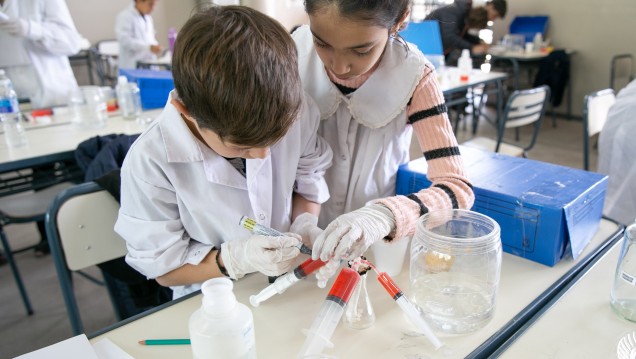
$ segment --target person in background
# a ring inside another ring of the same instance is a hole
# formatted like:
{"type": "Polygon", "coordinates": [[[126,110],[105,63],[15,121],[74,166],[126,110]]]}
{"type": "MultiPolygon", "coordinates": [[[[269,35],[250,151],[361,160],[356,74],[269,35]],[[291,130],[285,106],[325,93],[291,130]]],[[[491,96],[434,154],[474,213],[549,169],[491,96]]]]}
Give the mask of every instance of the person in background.
{"type": "MultiPolygon", "coordinates": [[[[28,98],[33,109],[67,105],[70,92],[77,89],[78,85],[70,64],[68,57],[79,52],[81,45],[81,36],[77,31],[67,6],[64,0],[0,0],[0,62],[0,66],[12,81],[16,92],[20,98],[28,98]]],[[[41,256],[50,253],[43,221],[38,221],[37,225],[41,238],[35,249],[35,256],[41,256]]],[[[33,167],[34,175],[42,175],[51,170],[50,166],[33,167]]]]}
{"type": "Polygon", "coordinates": [[[446,58],[446,64],[455,65],[463,49],[470,49],[471,53],[477,55],[484,54],[489,50],[489,45],[485,43],[476,35],[470,33],[470,30],[480,30],[486,28],[489,21],[493,21],[497,19],[503,19],[507,11],[507,4],[506,0],[490,0],[483,6],[472,8],[472,0],[455,0],[453,4],[447,5],[439,8],[430,13],[425,20],[438,20],[442,39],[442,44],[446,58]]]}
{"type": "Polygon", "coordinates": [[[242,215],[250,216],[261,224],[286,233],[304,213],[319,214],[320,204],[330,197],[323,174],[331,164],[332,152],[326,142],[318,136],[319,114],[315,104],[303,92],[297,66],[297,52],[291,37],[279,23],[254,9],[238,6],[213,6],[189,19],[180,31],[175,44],[172,67],[175,87],[162,113],[131,146],[121,169],[121,206],[115,229],[127,242],[128,252],[126,259],[129,264],[150,279],[154,278],[162,285],[172,287],[175,299],[198,289],[206,279],[222,276],[238,279],[251,272],[260,272],[269,276],[276,276],[291,270],[299,253],[301,237],[290,232],[281,237],[255,235],[239,225],[242,215]]]}
{"type": "Polygon", "coordinates": [[[633,223],[636,218],[636,163],[633,158],[636,151],[636,143],[633,138],[633,134],[636,133],[636,121],[633,116],[636,111],[636,80],[634,80],[618,93],[616,101],[609,111],[607,120],[599,136],[599,143],[598,172],[609,175],[609,179],[603,214],[625,225],[633,223]]]}
{"type": "Polygon", "coordinates": [[[153,20],[150,14],[153,10],[157,0],[133,0],[133,3],[119,13],[116,19],[115,31],[120,48],[118,60],[118,67],[125,69],[133,69],[137,67],[137,61],[144,60],[156,60],[157,56],[161,55],[163,49],[156,39],[153,20]]]}
{"type": "Polygon", "coordinates": [[[29,98],[33,108],[43,108],[67,104],[69,91],[77,89],[78,85],[70,64],[68,57],[79,52],[81,44],[81,36],[77,31],[67,6],[64,0],[0,0],[0,60],[0,66],[12,81],[16,92],[20,98],[29,98]]]}
{"type": "Polygon", "coordinates": [[[319,134],[327,140],[334,153],[334,161],[326,176],[332,198],[323,204],[319,218],[305,222],[305,228],[312,228],[313,259],[332,260],[317,273],[320,282],[333,275],[341,258],[352,259],[360,255],[373,243],[380,240],[398,240],[414,232],[417,218],[431,210],[446,208],[471,208],[474,199],[471,185],[464,173],[463,164],[434,68],[416,47],[407,45],[398,35],[409,14],[410,0],[305,0],[310,25],[298,28],[293,34],[299,53],[299,66],[304,88],[313,97],[321,111],[319,134]],[[431,187],[407,196],[395,196],[397,170],[400,165],[408,162],[411,137],[413,130],[428,164],[428,178],[434,183],[431,187]]]}

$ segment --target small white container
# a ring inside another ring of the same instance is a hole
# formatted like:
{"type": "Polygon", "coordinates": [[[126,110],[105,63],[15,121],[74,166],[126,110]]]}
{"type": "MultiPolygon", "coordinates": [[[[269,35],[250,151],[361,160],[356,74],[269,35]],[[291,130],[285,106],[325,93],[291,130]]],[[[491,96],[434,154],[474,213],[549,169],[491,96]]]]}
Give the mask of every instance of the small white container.
{"type": "Polygon", "coordinates": [[[19,147],[23,146],[27,144],[27,139],[24,128],[22,124],[22,117],[20,112],[13,112],[11,113],[0,113],[0,119],[3,128],[5,141],[8,147],[12,148],[19,147]]]}
{"type": "Polygon", "coordinates": [[[227,278],[213,278],[203,283],[202,288],[203,297],[202,306],[191,315],[189,322],[189,329],[193,359],[215,358],[234,359],[256,359],[255,337],[252,311],[247,306],[237,301],[232,291],[233,287],[232,281],[227,278]]]}
{"type": "Polygon", "coordinates": [[[118,77],[118,82],[116,89],[117,101],[122,117],[127,120],[138,120],[141,114],[142,109],[141,102],[140,91],[136,83],[128,81],[127,77],[122,75],[118,77]]]}

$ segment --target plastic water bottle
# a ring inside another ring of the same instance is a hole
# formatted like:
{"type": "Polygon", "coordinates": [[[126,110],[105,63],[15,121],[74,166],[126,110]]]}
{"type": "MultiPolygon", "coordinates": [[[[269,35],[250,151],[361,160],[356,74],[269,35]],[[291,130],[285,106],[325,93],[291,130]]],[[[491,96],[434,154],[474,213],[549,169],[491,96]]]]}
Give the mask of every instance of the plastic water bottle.
{"type": "Polygon", "coordinates": [[[127,76],[118,76],[118,83],[116,87],[116,92],[118,104],[122,117],[127,120],[137,120],[141,113],[141,102],[140,91],[136,83],[128,82],[127,76]]]}
{"type": "Polygon", "coordinates": [[[0,113],[8,113],[19,112],[19,107],[17,95],[14,90],[12,82],[6,75],[5,71],[2,69],[0,69],[0,113]]]}
{"type": "Polygon", "coordinates": [[[0,120],[3,128],[5,141],[9,147],[19,147],[27,144],[27,139],[22,122],[22,117],[20,113],[17,95],[14,90],[12,82],[6,75],[5,71],[0,68],[0,120]]]}
{"type": "Polygon", "coordinates": [[[174,46],[177,36],[177,30],[174,28],[172,27],[168,29],[168,37],[169,49],[172,54],[174,51],[174,46]]]}
{"type": "Polygon", "coordinates": [[[620,254],[616,270],[615,278],[610,297],[613,310],[622,317],[632,322],[636,322],[636,231],[636,223],[632,223],[625,231],[620,254]]]}
{"type": "Polygon", "coordinates": [[[252,311],[247,306],[237,301],[233,293],[233,282],[227,278],[213,278],[203,283],[201,290],[203,295],[202,306],[191,315],[189,322],[189,329],[193,359],[215,358],[232,359],[256,359],[255,337],[252,311]]]}
{"type": "Polygon", "coordinates": [[[534,36],[533,41],[533,47],[534,51],[540,51],[543,46],[543,38],[541,33],[537,32],[534,36]]]}
{"type": "Polygon", "coordinates": [[[460,77],[460,82],[468,82],[470,73],[472,70],[472,59],[470,56],[470,49],[463,49],[461,57],[458,60],[458,66],[460,77]]]}

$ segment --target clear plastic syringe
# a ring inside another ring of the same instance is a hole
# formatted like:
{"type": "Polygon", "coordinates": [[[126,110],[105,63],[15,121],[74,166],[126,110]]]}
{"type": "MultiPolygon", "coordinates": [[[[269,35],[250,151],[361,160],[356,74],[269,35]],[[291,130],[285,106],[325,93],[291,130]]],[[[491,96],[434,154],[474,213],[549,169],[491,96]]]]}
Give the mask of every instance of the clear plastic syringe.
{"type": "Polygon", "coordinates": [[[326,264],[320,260],[313,260],[309,258],[293,270],[277,278],[274,282],[257,294],[250,296],[249,300],[252,306],[257,307],[262,302],[270,298],[276,294],[281,294],[297,282],[315,271],[326,264]]]}
{"type": "MultiPolygon", "coordinates": [[[[283,234],[276,230],[262,225],[258,223],[253,219],[246,216],[242,216],[240,220],[239,225],[251,231],[253,234],[269,236],[283,236],[283,234]]],[[[298,247],[301,253],[312,255],[312,250],[301,242],[298,247]]]]}
{"type": "Polygon", "coordinates": [[[305,331],[307,337],[302,348],[298,354],[298,358],[303,358],[309,355],[316,355],[321,354],[325,346],[332,347],[333,345],[330,340],[334,332],[344,313],[344,309],[360,279],[358,272],[350,268],[343,268],[338,275],[309,330],[305,331]]]}
{"type": "Polygon", "coordinates": [[[444,346],[421,316],[419,311],[415,307],[403,294],[401,290],[387,274],[385,271],[378,274],[377,278],[380,283],[391,296],[411,321],[428,339],[432,343],[436,350],[444,346]]]}

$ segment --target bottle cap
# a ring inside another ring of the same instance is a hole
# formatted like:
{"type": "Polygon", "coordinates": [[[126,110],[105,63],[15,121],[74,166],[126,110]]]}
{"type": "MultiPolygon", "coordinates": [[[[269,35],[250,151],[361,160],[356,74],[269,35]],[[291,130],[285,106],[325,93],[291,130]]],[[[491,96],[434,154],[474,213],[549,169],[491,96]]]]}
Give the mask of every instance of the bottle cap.
{"type": "Polygon", "coordinates": [[[121,74],[118,78],[118,84],[127,84],[128,82],[128,78],[126,76],[122,75],[121,74]]]}
{"type": "Polygon", "coordinates": [[[468,58],[470,57],[470,50],[468,49],[463,49],[462,52],[461,57],[468,58]]]}
{"type": "Polygon", "coordinates": [[[0,69],[0,76],[5,75],[6,74],[4,69],[0,69]]]}

